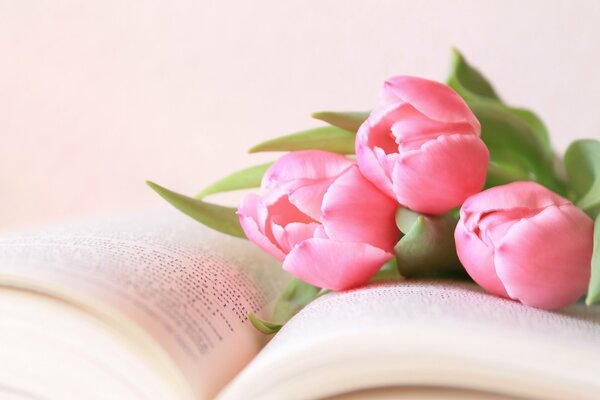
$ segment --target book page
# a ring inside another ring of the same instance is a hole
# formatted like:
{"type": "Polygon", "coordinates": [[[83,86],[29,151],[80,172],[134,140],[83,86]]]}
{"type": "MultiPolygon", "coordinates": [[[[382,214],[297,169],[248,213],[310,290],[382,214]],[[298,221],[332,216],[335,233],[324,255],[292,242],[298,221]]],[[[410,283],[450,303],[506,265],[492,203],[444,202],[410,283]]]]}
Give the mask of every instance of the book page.
{"type": "Polygon", "coordinates": [[[221,399],[236,399],[244,392],[248,397],[300,399],[330,396],[377,387],[412,386],[454,387],[497,393],[512,397],[553,399],[574,398],[595,398],[600,390],[600,307],[589,307],[579,304],[558,312],[550,312],[524,306],[516,302],[489,295],[473,284],[444,281],[408,281],[376,285],[352,291],[327,295],[310,304],[289,322],[238,377],[222,392],[221,399]]]}
{"type": "Polygon", "coordinates": [[[188,381],[196,398],[210,398],[257,353],[263,344],[261,335],[256,332],[247,319],[248,312],[260,313],[275,299],[286,279],[279,262],[256,248],[251,243],[212,231],[174,210],[148,211],[64,223],[33,233],[17,233],[0,237],[0,286],[16,286],[49,293],[76,302],[82,302],[94,310],[128,319],[147,332],[164,348],[188,381]]]}

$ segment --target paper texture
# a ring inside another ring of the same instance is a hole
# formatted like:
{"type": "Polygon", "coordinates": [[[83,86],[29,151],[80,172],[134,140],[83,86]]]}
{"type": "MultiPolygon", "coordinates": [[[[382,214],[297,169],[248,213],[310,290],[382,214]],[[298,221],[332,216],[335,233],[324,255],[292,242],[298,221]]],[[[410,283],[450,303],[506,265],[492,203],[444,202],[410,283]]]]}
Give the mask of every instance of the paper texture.
{"type": "Polygon", "coordinates": [[[487,294],[474,285],[440,281],[422,282],[408,282],[378,285],[353,291],[328,295],[309,305],[288,323],[223,393],[224,399],[234,399],[242,393],[263,398],[307,399],[374,387],[399,386],[439,386],[458,387],[532,398],[594,398],[600,389],[597,373],[600,369],[600,309],[577,305],[561,312],[550,312],[532,308],[487,294]]]}
{"type": "Polygon", "coordinates": [[[0,284],[32,287],[71,299],[82,300],[93,307],[111,308],[133,320],[151,334],[168,352],[193,386],[196,394],[203,397],[213,394],[250,360],[261,347],[260,338],[247,320],[247,312],[259,312],[272,301],[281,288],[284,278],[277,261],[265,255],[248,242],[214,232],[173,210],[161,212],[144,212],[66,223],[31,234],[16,234],[0,238],[0,284]]]}

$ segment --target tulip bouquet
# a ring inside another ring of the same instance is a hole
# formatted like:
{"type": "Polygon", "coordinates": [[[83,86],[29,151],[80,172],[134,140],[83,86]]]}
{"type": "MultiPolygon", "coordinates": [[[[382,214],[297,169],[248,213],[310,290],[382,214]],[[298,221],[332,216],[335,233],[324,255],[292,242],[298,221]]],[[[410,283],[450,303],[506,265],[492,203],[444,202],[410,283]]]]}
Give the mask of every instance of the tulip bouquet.
{"type": "Polygon", "coordinates": [[[312,116],[330,125],[277,138],[254,146],[249,152],[288,152],[275,161],[233,173],[202,190],[194,199],[149,182],[150,186],[177,208],[202,223],[221,232],[248,239],[277,258],[293,277],[279,299],[271,322],[249,315],[252,324],[264,333],[275,333],[293,314],[327,290],[348,290],[376,280],[441,276],[456,279],[472,279],[490,293],[543,309],[557,309],[575,302],[587,292],[587,305],[600,299],[600,230],[598,222],[600,209],[600,141],[580,139],[572,144],[561,159],[553,152],[546,129],[540,119],[530,111],[505,105],[484,76],[455,51],[447,84],[409,76],[398,76],[386,80],[380,94],[380,101],[371,112],[318,112],[312,116]],[[261,194],[247,193],[237,209],[205,202],[206,195],[261,186],[261,194]]]}

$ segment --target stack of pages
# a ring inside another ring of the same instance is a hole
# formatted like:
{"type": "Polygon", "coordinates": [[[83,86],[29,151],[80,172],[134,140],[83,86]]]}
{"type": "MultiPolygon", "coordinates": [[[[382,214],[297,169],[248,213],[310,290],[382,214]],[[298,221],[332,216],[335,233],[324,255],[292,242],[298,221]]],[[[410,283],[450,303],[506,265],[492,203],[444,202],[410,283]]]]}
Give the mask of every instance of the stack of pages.
{"type": "Polygon", "coordinates": [[[3,234],[0,241],[0,398],[87,399],[255,399],[476,398],[595,399],[600,391],[600,307],[586,308],[582,303],[558,312],[541,311],[486,294],[473,284],[439,281],[413,281],[382,283],[351,291],[325,295],[305,308],[269,341],[252,327],[247,318],[249,311],[268,319],[274,299],[288,280],[278,263],[248,242],[216,233],[171,210],[158,212],[146,211],[62,223],[34,232],[3,234]]]}

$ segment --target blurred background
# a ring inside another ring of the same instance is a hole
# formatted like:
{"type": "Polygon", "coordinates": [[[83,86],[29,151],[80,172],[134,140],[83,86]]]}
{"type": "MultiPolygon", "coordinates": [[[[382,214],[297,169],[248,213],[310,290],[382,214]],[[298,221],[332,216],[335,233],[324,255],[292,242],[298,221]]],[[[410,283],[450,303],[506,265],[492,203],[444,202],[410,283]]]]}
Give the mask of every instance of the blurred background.
{"type": "Polygon", "coordinates": [[[600,1],[416,1],[412,0],[226,1],[189,0],[171,1],[64,1],[0,0],[0,231],[52,220],[164,203],[143,183],[147,179],[189,195],[226,173],[273,157],[244,154],[252,144],[277,136],[321,125],[309,113],[321,110],[368,110],[374,105],[383,79],[396,74],[412,74],[438,80],[446,79],[452,47],[456,47],[492,81],[505,102],[534,109],[546,122],[557,150],[562,153],[570,141],[580,137],[600,138],[600,1]]]}

